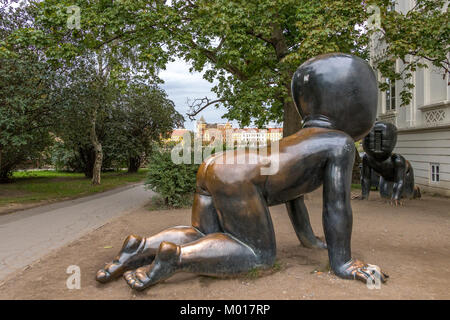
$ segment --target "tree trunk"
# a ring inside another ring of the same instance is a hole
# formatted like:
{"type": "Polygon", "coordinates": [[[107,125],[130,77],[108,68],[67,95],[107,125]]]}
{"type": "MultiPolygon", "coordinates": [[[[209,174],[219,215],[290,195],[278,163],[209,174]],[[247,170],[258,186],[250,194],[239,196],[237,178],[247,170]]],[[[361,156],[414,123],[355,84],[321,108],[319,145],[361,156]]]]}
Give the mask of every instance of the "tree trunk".
{"type": "Polygon", "coordinates": [[[361,182],[361,172],[360,165],[362,161],[361,162],[361,158],[357,149],[355,145],[355,158],[352,175],[352,183],[355,184],[360,184],[361,182]]]}
{"type": "Polygon", "coordinates": [[[90,133],[91,142],[94,148],[95,154],[95,160],[93,168],[92,184],[95,185],[100,185],[101,183],[101,172],[103,159],[103,155],[102,146],[98,139],[96,132],[96,111],[94,111],[93,117],[91,120],[91,135],[90,133]]]}
{"type": "Polygon", "coordinates": [[[6,168],[0,168],[0,183],[7,183],[11,182],[11,170],[6,168]]]}
{"type": "MultiPolygon", "coordinates": [[[[0,183],[7,183],[11,182],[12,178],[12,172],[14,168],[14,165],[9,162],[3,161],[3,153],[1,148],[0,150],[0,183]]],[[[5,159],[8,159],[6,156],[5,159]]]]}
{"type": "Polygon", "coordinates": [[[290,84],[289,85],[288,93],[289,91],[289,97],[284,99],[283,128],[283,136],[286,137],[293,134],[301,129],[301,122],[302,120],[291,97],[291,93],[290,84]]]}
{"type": "Polygon", "coordinates": [[[129,157],[128,166],[128,173],[136,173],[140,167],[141,163],[141,157],[139,156],[135,156],[133,157],[129,157]]]}
{"type": "Polygon", "coordinates": [[[0,166],[0,183],[7,183],[11,182],[13,167],[13,166],[7,164],[3,164],[3,166],[0,166]]]}
{"type": "Polygon", "coordinates": [[[92,179],[93,173],[93,168],[95,160],[95,154],[94,150],[91,145],[90,147],[84,146],[79,146],[78,151],[79,155],[79,159],[78,159],[73,163],[72,167],[74,168],[75,172],[81,172],[85,174],[86,178],[92,179]]]}
{"type": "MultiPolygon", "coordinates": [[[[95,108],[94,108],[91,120],[91,130],[90,134],[91,142],[94,148],[95,154],[95,160],[93,170],[92,185],[101,185],[101,174],[103,159],[103,153],[102,146],[98,139],[96,131],[96,123],[98,110],[104,105],[104,100],[103,102],[101,96],[97,95],[97,103],[95,108]]],[[[102,92],[105,86],[104,70],[103,67],[104,65],[102,48],[97,52],[98,70],[97,78],[98,82],[97,86],[98,93],[102,92]]]]}
{"type": "MultiPolygon", "coordinates": [[[[283,71],[283,76],[285,83],[285,87],[289,95],[283,99],[283,136],[286,137],[296,132],[301,129],[301,117],[296,109],[295,105],[292,98],[291,85],[291,80],[293,76],[293,72],[289,70],[283,71]]],[[[287,55],[289,51],[283,31],[283,27],[277,24],[272,24],[271,42],[274,47],[277,58],[280,63],[283,58],[287,55]]]]}

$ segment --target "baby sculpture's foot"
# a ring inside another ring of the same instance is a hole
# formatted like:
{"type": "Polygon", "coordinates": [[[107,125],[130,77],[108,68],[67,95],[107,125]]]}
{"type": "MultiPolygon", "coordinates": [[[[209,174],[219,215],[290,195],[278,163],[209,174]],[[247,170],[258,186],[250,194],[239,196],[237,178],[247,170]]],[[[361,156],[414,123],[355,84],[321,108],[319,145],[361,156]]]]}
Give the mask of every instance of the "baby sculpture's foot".
{"type": "Polygon", "coordinates": [[[102,283],[105,283],[123,274],[125,271],[136,268],[150,262],[146,259],[138,256],[143,250],[145,246],[145,238],[138,237],[130,235],[125,241],[121,250],[119,254],[113,261],[109,263],[103,268],[98,271],[96,276],[96,280],[102,283]]]}
{"type": "Polygon", "coordinates": [[[396,207],[403,206],[403,201],[397,199],[393,199],[390,201],[390,205],[394,207],[394,206],[396,207]]]}
{"type": "Polygon", "coordinates": [[[317,237],[313,237],[315,238],[311,241],[308,239],[302,239],[301,242],[304,247],[312,249],[327,249],[327,246],[325,242],[319,238],[317,237]]]}
{"type": "Polygon", "coordinates": [[[156,255],[155,259],[151,265],[145,266],[137,269],[133,271],[129,271],[124,274],[124,277],[128,285],[135,290],[141,291],[150,286],[168,278],[177,271],[179,265],[180,253],[180,247],[170,242],[162,242],[159,248],[158,254],[156,255]]]}
{"type": "Polygon", "coordinates": [[[417,186],[414,187],[413,198],[416,199],[420,199],[421,197],[421,191],[419,187],[417,186]]]}
{"type": "Polygon", "coordinates": [[[385,283],[389,277],[388,275],[381,271],[380,267],[376,266],[377,265],[366,264],[358,260],[352,260],[341,267],[339,272],[337,273],[340,277],[348,279],[354,279],[362,281],[366,283],[376,283],[379,278],[381,283],[385,283]]]}

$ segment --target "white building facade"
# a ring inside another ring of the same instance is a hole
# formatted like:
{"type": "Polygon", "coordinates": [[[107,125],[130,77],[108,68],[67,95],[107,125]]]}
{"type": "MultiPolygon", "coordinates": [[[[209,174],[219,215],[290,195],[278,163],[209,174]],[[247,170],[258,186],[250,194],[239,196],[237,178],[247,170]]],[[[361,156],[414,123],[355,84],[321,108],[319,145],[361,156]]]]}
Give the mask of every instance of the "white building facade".
{"type": "Polygon", "coordinates": [[[283,138],[282,128],[268,128],[264,129],[252,128],[233,128],[231,124],[228,122],[224,124],[212,123],[207,123],[202,116],[196,124],[196,138],[200,139],[205,143],[209,143],[218,139],[223,142],[229,143],[232,145],[236,144],[238,146],[260,147],[265,146],[271,143],[279,140],[283,138]]]}
{"type": "MultiPolygon", "coordinates": [[[[429,63],[427,68],[415,70],[410,81],[415,85],[412,91],[412,99],[409,105],[401,106],[400,93],[403,89],[404,83],[400,81],[391,82],[387,79],[382,78],[380,72],[376,70],[376,62],[386,58],[384,54],[385,46],[381,38],[375,36],[372,40],[371,51],[371,63],[377,73],[378,81],[390,83],[390,89],[384,92],[379,91],[378,112],[378,120],[392,123],[398,127],[398,141],[394,152],[401,154],[413,165],[415,176],[415,181],[423,191],[430,193],[450,196],[450,96],[449,75],[442,70],[438,70],[429,63]]],[[[395,10],[405,13],[414,7],[414,0],[397,0],[395,10]]],[[[397,72],[402,71],[402,64],[399,59],[396,63],[397,72]]]]}

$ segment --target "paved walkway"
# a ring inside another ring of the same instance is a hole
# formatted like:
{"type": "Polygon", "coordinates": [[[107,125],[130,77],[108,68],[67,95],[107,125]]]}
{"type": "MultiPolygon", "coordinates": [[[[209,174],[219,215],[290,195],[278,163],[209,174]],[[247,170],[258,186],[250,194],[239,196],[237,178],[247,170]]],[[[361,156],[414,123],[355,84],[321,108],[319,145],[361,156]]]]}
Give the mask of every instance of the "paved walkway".
{"type": "Polygon", "coordinates": [[[101,226],[113,218],[133,209],[138,208],[146,204],[154,193],[144,189],[144,185],[133,185],[88,197],[62,202],[18,212],[0,217],[0,280],[4,278],[10,273],[24,267],[48,253],[52,250],[60,247],[101,226]]]}

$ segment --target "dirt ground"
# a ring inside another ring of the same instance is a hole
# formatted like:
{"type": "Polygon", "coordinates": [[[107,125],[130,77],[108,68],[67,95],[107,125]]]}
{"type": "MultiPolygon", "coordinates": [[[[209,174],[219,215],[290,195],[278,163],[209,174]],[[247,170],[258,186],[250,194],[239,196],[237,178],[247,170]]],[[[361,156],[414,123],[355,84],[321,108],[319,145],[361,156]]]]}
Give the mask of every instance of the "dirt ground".
{"type": "MultiPolygon", "coordinates": [[[[388,283],[379,289],[369,290],[363,282],[343,280],[326,271],[328,259],[326,250],[306,249],[299,244],[284,207],[278,206],[271,209],[277,240],[278,253],[276,267],[268,271],[251,273],[235,278],[221,279],[181,273],[140,293],[131,290],[122,278],[105,285],[99,284],[94,280],[97,269],[114,257],[121,246],[124,238],[130,234],[151,235],[167,227],[178,225],[190,225],[190,210],[152,211],[141,209],[116,219],[65,247],[58,249],[25,269],[10,276],[0,285],[0,299],[227,299],[450,299],[450,199],[425,196],[420,200],[410,200],[402,207],[395,208],[381,200],[374,191],[368,201],[352,200],[354,219],[352,241],[353,256],[366,262],[379,265],[390,277],[388,283]],[[67,289],[66,282],[68,276],[66,270],[69,265],[78,265],[81,270],[81,289],[67,289]]],[[[321,221],[322,194],[318,191],[309,196],[306,202],[309,209],[313,228],[318,236],[323,236],[321,221]]]]}

